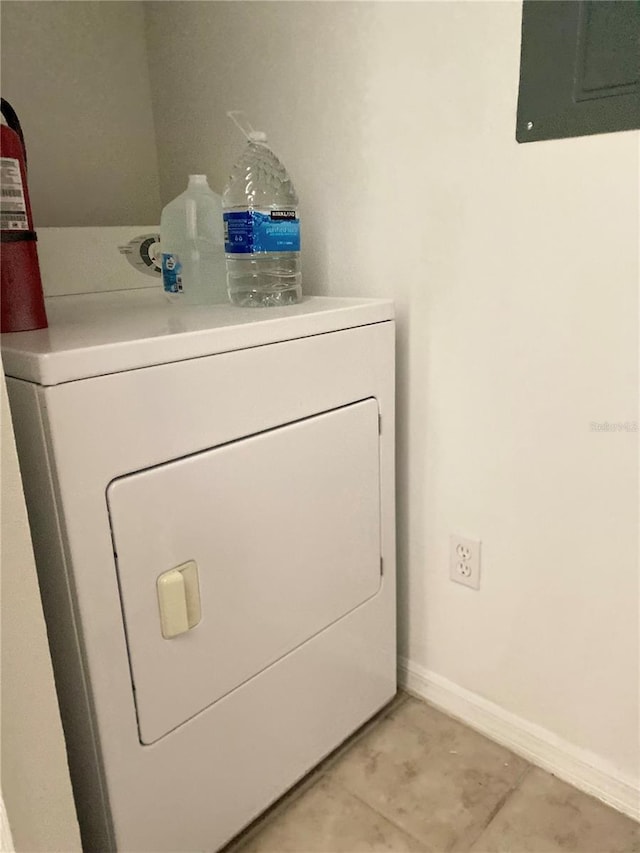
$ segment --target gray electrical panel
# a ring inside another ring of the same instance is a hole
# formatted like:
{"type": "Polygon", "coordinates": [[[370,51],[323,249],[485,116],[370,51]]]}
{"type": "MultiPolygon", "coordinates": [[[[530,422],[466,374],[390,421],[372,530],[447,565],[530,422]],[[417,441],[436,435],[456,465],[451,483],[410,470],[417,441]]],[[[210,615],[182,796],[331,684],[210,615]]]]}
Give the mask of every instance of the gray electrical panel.
{"type": "Polygon", "coordinates": [[[518,143],[640,128],[640,3],[635,0],[523,0],[520,82],[516,131],[518,143]]]}

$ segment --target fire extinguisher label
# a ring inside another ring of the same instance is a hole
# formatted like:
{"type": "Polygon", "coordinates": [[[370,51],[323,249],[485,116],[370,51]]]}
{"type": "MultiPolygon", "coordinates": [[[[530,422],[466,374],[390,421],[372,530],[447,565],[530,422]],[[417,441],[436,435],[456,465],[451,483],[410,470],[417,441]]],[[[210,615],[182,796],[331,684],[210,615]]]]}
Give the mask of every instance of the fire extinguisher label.
{"type": "Polygon", "coordinates": [[[0,222],[1,230],[29,230],[26,204],[19,163],[18,159],[2,157],[0,161],[0,222]]]}

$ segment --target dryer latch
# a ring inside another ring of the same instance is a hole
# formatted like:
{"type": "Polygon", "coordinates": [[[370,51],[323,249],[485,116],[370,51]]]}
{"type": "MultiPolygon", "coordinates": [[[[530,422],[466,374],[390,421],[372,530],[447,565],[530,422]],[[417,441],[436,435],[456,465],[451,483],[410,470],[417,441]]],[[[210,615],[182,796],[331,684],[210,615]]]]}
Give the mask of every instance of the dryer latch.
{"type": "Polygon", "coordinates": [[[200,622],[201,618],[200,594],[197,565],[194,561],[189,561],[160,575],[157,580],[157,589],[162,637],[166,639],[171,639],[190,630],[200,622]]]}

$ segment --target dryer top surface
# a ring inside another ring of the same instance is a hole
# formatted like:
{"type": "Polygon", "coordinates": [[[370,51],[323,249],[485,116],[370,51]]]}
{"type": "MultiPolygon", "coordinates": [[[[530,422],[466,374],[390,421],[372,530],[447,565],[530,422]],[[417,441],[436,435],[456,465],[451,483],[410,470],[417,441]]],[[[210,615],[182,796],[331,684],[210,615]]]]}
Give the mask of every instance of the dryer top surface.
{"type": "Polygon", "coordinates": [[[392,320],[394,316],[393,301],[380,299],[322,297],[306,297],[297,305],[279,308],[242,308],[231,305],[176,306],[169,303],[161,291],[154,289],[52,297],[47,299],[48,329],[2,335],[2,358],[5,375],[43,385],[50,385],[270,344],[392,320]]]}

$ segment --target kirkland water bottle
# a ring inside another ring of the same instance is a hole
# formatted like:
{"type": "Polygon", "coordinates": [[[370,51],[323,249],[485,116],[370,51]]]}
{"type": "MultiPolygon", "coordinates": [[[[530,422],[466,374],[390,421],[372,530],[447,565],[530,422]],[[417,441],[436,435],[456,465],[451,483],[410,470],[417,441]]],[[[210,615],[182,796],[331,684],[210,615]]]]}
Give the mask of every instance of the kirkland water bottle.
{"type": "Polygon", "coordinates": [[[222,209],[221,197],[210,189],[205,175],[190,175],[187,189],[163,209],[161,219],[162,276],[165,293],[171,301],[184,304],[199,304],[227,302],[222,209]]]}
{"type": "Polygon", "coordinates": [[[301,298],[300,244],[300,224],[298,214],[298,198],[294,187],[284,167],[266,143],[266,134],[253,130],[239,112],[229,112],[230,116],[247,138],[246,148],[233,170],[222,196],[228,296],[234,304],[244,306],[282,306],[298,302],[301,298]]]}

